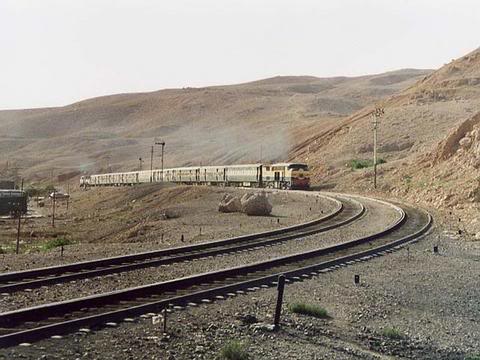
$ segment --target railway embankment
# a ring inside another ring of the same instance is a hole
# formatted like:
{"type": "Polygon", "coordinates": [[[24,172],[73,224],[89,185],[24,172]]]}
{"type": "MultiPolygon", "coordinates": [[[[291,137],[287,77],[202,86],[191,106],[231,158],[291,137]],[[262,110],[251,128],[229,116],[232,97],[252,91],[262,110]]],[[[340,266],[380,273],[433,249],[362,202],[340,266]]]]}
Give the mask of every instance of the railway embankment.
{"type": "Polygon", "coordinates": [[[16,224],[11,220],[6,220],[0,224],[0,245],[3,250],[0,272],[10,271],[54,265],[98,258],[153,250],[208,241],[275,229],[307,221],[332,211],[335,204],[323,198],[306,197],[305,195],[280,193],[268,195],[273,207],[272,214],[267,217],[248,216],[241,213],[226,214],[218,212],[218,205],[225,192],[242,196],[248,190],[197,186],[182,186],[142,185],[137,187],[95,188],[88,191],[74,191],[67,211],[66,204],[60,203],[56,210],[55,228],[52,227],[51,210],[48,203],[41,210],[42,218],[30,219],[22,223],[20,255],[14,256],[13,252],[16,238],[16,224]],[[59,248],[51,248],[47,245],[57,238],[66,239],[69,245],[64,247],[64,253],[62,258],[59,248]]]}

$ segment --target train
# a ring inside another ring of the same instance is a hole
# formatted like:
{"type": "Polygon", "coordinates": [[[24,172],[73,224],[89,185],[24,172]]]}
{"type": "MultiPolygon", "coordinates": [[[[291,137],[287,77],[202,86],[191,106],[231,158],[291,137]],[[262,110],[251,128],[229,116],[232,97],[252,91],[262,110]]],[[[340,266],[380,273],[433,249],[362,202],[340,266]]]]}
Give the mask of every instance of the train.
{"type": "Polygon", "coordinates": [[[304,190],[310,188],[310,172],[307,164],[301,163],[284,163],[264,164],[259,163],[254,164],[219,166],[204,166],[171,168],[124,172],[97,174],[81,176],[79,185],[84,188],[100,186],[117,186],[132,185],[144,183],[157,183],[166,182],[191,185],[209,185],[266,188],[289,189],[300,189],[304,190]]]}

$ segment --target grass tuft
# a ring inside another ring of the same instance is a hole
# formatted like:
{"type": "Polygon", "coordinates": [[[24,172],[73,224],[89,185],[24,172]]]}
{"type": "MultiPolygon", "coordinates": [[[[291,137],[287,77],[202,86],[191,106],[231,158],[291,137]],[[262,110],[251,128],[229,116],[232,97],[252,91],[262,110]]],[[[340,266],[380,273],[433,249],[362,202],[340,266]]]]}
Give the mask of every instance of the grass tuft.
{"type": "Polygon", "coordinates": [[[49,250],[53,249],[57,247],[68,245],[70,244],[70,241],[68,239],[64,238],[60,237],[62,238],[56,238],[48,241],[44,244],[43,249],[45,250],[49,250]]]}
{"type": "Polygon", "coordinates": [[[293,303],[288,305],[288,309],[292,312],[294,313],[312,316],[318,318],[329,318],[327,310],[317,305],[312,304],[298,303],[293,303]]]}
{"type": "Polygon", "coordinates": [[[230,360],[247,360],[250,358],[247,350],[245,345],[241,342],[236,340],[232,340],[224,345],[221,350],[220,357],[221,359],[230,360]]]}
{"type": "MultiPolygon", "coordinates": [[[[371,167],[373,166],[373,160],[369,159],[353,159],[347,162],[347,166],[351,168],[353,170],[361,169],[371,167]]],[[[380,158],[381,159],[377,159],[377,165],[382,164],[387,162],[385,160],[380,158]]]]}
{"type": "Polygon", "coordinates": [[[480,360],[480,353],[475,355],[470,355],[465,358],[465,360],[480,360]]]}
{"type": "Polygon", "coordinates": [[[399,340],[404,338],[405,336],[402,332],[394,327],[388,327],[383,329],[382,334],[383,336],[388,338],[390,339],[399,340]]]}

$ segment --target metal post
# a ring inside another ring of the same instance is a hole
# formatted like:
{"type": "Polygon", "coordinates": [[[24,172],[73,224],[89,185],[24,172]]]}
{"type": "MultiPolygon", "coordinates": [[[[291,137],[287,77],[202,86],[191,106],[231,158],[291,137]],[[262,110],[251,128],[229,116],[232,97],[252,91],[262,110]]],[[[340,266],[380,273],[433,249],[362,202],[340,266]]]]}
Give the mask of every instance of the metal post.
{"type": "Polygon", "coordinates": [[[18,221],[17,233],[16,246],[16,253],[18,256],[19,252],[19,244],[20,240],[21,222],[21,211],[19,207],[18,207],[17,211],[18,221]]]}
{"type": "Polygon", "coordinates": [[[167,306],[165,306],[163,312],[163,333],[166,334],[167,332],[167,306]]]}
{"type": "Polygon", "coordinates": [[[378,126],[377,117],[378,116],[374,115],[374,140],[373,138],[374,146],[374,157],[373,161],[374,173],[374,187],[376,190],[377,184],[377,128],[378,126]]]}
{"type": "Polygon", "coordinates": [[[56,190],[54,190],[53,195],[52,213],[52,227],[55,227],[55,214],[56,198],[56,190]]]}
{"type": "Polygon", "coordinates": [[[378,122],[378,118],[384,115],[384,109],[382,108],[374,108],[376,109],[372,112],[373,122],[373,133],[374,131],[373,137],[374,135],[373,142],[373,153],[374,151],[373,157],[374,179],[374,187],[376,190],[377,186],[377,136],[378,122]]]}
{"type": "Polygon", "coordinates": [[[162,145],[161,162],[162,179],[162,183],[164,180],[164,173],[163,175],[164,167],[164,150],[165,142],[162,142],[161,145],[162,145]]]}
{"type": "Polygon", "coordinates": [[[277,300],[274,319],[274,329],[278,329],[279,325],[282,306],[283,300],[284,289],[285,281],[285,276],[281,274],[278,278],[278,283],[277,288],[278,292],[277,296],[277,300]]]}
{"type": "Polygon", "coordinates": [[[150,182],[154,181],[153,180],[153,157],[154,151],[154,147],[152,144],[151,149],[151,155],[150,172],[150,182]]]}
{"type": "Polygon", "coordinates": [[[69,206],[70,190],[69,183],[67,183],[67,196],[68,194],[66,201],[66,212],[68,212],[69,206]]]}

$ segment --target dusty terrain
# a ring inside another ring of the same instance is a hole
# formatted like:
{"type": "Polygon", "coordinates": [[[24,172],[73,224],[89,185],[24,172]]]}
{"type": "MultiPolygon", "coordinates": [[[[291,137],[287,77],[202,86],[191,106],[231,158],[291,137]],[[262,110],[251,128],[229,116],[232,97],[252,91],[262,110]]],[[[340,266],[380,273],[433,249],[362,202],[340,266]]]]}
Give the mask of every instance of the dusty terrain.
{"type": "Polygon", "coordinates": [[[429,207],[440,208],[453,212],[462,219],[465,229],[480,238],[480,225],[478,221],[480,184],[478,174],[480,158],[479,144],[480,74],[480,48],[460,58],[452,61],[406,89],[367,107],[344,119],[331,129],[316,133],[297,146],[291,154],[292,158],[309,162],[314,169],[315,180],[321,187],[403,198],[429,207]],[[346,164],[351,160],[372,159],[373,145],[372,118],[368,115],[375,105],[385,108],[385,115],[379,119],[379,157],[387,162],[379,166],[378,190],[373,189],[373,168],[355,170],[346,164]]]}
{"type": "Polygon", "coordinates": [[[58,203],[55,229],[51,225],[51,208],[48,202],[44,208],[38,209],[45,217],[37,219],[28,219],[22,223],[20,256],[12,256],[16,238],[16,220],[0,220],[0,245],[6,254],[0,255],[1,263],[1,272],[57,264],[163,248],[230,237],[278,228],[307,221],[322,216],[322,212],[327,213],[333,209],[334,204],[328,200],[296,194],[268,194],[273,207],[272,216],[262,217],[248,216],[241,213],[233,213],[227,214],[218,212],[218,205],[225,192],[244,194],[247,190],[227,188],[161,185],[143,185],[137,187],[115,188],[96,188],[85,192],[78,190],[74,191],[67,212],[65,203],[58,203]],[[46,244],[57,238],[65,238],[72,244],[65,246],[64,256],[60,257],[60,248],[45,249],[46,244]]]}
{"type": "Polygon", "coordinates": [[[477,300],[479,295],[478,283],[480,250],[479,243],[464,235],[459,236],[456,219],[435,213],[437,228],[424,239],[397,252],[363,263],[339,269],[312,279],[286,286],[281,330],[274,333],[264,330],[257,324],[248,324],[243,321],[246,315],[252,315],[255,322],[271,324],[276,293],[275,289],[263,290],[223,301],[215,305],[202,306],[169,315],[168,333],[164,335],[159,324],[153,325],[151,319],[138,319],[135,323],[121,324],[117,327],[87,334],[71,334],[62,339],[41,341],[29,347],[19,347],[0,351],[0,358],[40,358],[49,359],[72,358],[97,359],[212,359],[217,357],[222,346],[233,339],[238,339],[244,343],[252,359],[449,359],[463,359],[480,354],[480,329],[478,321],[480,314],[477,300]],[[328,311],[329,319],[320,319],[291,313],[286,305],[297,301],[320,305],[328,311]],[[361,285],[353,285],[353,274],[361,274],[361,285]],[[439,245],[440,254],[433,254],[433,245],[439,245]],[[396,338],[388,334],[387,329],[395,329],[396,338]]]}
{"type": "MultiPolygon", "coordinates": [[[[0,297],[0,311],[6,311],[74,297],[84,296],[136,286],[169,280],[177,278],[261,261],[300,252],[331,246],[350,239],[371,234],[380,231],[398,219],[399,215],[395,210],[387,206],[380,206],[374,202],[366,201],[364,205],[369,207],[368,212],[353,225],[339,228],[312,236],[296,239],[267,248],[254,250],[240,254],[234,253],[225,255],[214,260],[207,258],[200,259],[193,262],[177,263],[164,267],[149,268],[133,271],[99,279],[82,280],[53,287],[35,289],[29,293],[21,291],[9,296],[0,297]]],[[[296,202],[286,205],[292,212],[300,209],[292,209],[296,202]]],[[[317,213],[317,218],[321,215],[317,213]]]]}
{"type": "MultiPolygon", "coordinates": [[[[431,71],[406,69],[382,74],[351,78],[279,77],[239,85],[199,88],[172,89],[149,93],[115,95],[91,99],[60,108],[0,111],[0,151],[3,155],[0,170],[4,172],[7,160],[13,173],[12,167],[21,167],[19,174],[31,180],[49,178],[64,174],[83,172],[138,169],[140,156],[146,161],[143,168],[147,168],[154,136],[165,140],[165,166],[177,166],[195,164],[225,164],[288,159],[292,147],[314,132],[329,128],[338,121],[372,102],[396,92],[412,84],[431,71]]],[[[155,154],[155,166],[160,166],[159,148],[155,154]]]]}

